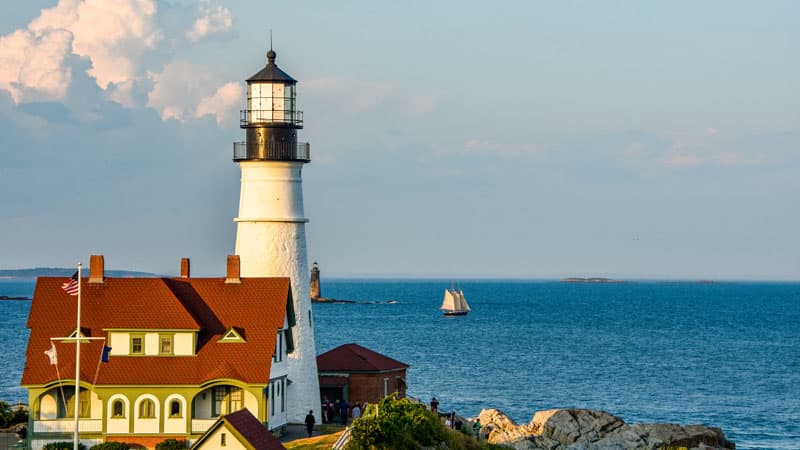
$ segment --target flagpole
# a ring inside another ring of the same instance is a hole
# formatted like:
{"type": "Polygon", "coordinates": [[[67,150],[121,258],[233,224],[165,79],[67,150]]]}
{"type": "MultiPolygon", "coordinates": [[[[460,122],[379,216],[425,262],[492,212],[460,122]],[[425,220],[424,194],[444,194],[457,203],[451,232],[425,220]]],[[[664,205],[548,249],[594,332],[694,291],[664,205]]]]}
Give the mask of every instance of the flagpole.
{"type": "Polygon", "coordinates": [[[74,398],[75,403],[74,412],[74,437],[73,450],[79,450],[79,415],[80,407],[79,386],[80,380],[80,364],[81,310],[81,293],[82,275],[81,277],[82,266],[80,262],[78,264],[78,284],[77,307],[77,316],[76,341],[75,340],[76,350],[75,377],[75,387],[74,398]]]}

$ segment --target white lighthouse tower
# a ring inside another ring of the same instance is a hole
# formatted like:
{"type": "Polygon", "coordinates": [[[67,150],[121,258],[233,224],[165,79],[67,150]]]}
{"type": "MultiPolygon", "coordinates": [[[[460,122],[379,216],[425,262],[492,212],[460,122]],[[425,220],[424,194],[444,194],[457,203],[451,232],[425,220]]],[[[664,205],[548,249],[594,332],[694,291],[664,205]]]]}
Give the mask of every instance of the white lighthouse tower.
{"type": "Polygon", "coordinates": [[[304,213],[302,189],[302,171],[304,164],[310,162],[309,144],[297,142],[297,131],[303,128],[302,112],[296,109],[296,80],[275,65],[276,53],[270,48],[265,67],[247,80],[247,107],[240,114],[240,125],[246,132],[246,141],[234,143],[234,161],[241,167],[241,187],[235,252],[240,258],[242,277],[290,277],[296,326],[292,330],[293,349],[288,358],[287,414],[289,422],[302,423],[309,410],[313,410],[316,417],[320,417],[320,399],[310,295],[305,228],[306,219],[304,213]]]}

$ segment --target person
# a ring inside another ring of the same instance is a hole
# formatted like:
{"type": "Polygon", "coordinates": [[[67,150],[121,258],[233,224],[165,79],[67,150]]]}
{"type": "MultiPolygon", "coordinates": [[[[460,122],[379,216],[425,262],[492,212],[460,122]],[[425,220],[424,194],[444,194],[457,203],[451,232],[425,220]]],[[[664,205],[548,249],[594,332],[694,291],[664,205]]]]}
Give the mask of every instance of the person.
{"type": "Polygon", "coordinates": [[[347,401],[343,399],[340,405],[340,406],[341,425],[346,427],[348,418],[349,412],[349,405],[347,401]]]}
{"type": "Polygon", "coordinates": [[[329,401],[327,405],[329,423],[330,423],[334,422],[335,410],[336,412],[335,407],[333,402],[329,401]]]}
{"type": "Polygon", "coordinates": [[[25,425],[21,425],[16,431],[16,437],[20,440],[25,440],[27,435],[27,429],[25,425]]]}
{"type": "Polygon", "coordinates": [[[437,399],[434,397],[433,397],[430,403],[430,408],[432,412],[438,412],[438,407],[439,403],[437,399]]]}
{"type": "Polygon", "coordinates": [[[450,425],[452,425],[450,420],[449,417],[445,419],[445,425],[447,428],[451,428],[452,426],[450,425]]]}
{"type": "Polygon", "coordinates": [[[313,410],[309,410],[309,412],[306,417],[305,419],[305,423],[308,436],[309,437],[313,436],[312,435],[313,428],[315,424],[315,419],[313,414],[313,410]]]}
{"type": "Polygon", "coordinates": [[[456,430],[460,431],[462,427],[463,423],[459,418],[456,418],[454,425],[456,430]]]}
{"type": "Polygon", "coordinates": [[[328,400],[326,395],[323,399],[321,406],[322,424],[327,423],[329,422],[328,413],[328,400]]]}
{"type": "Polygon", "coordinates": [[[473,431],[476,438],[480,440],[481,436],[480,435],[481,427],[482,427],[479,417],[473,425],[473,431]]]}
{"type": "Polygon", "coordinates": [[[360,417],[361,417],[361,410],[359,404],[359,402],[356,402],[353,407],[352,410],[352,416],[354,420],[360,417]]]}

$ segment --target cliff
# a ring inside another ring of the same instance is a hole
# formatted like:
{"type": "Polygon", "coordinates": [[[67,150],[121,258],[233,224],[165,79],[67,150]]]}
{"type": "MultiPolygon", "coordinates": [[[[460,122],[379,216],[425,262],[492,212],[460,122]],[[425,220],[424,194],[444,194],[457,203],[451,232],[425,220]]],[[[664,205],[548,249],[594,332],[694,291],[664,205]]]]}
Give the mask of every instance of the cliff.
{"type": "Polygon", "coordinates": [[[488,434],[488,442],[510,447],[519,450],[602,450],[683,448],[703,450],[722,449],[735,449],[735,444],[726,439],[720,428],[698,425],[654,424],[627,424],[620,418],[606,412],[581,409],[556,409],[536,412],[529,425],[518,425],[497,409],[486,409],[480,412],[479,418],[483,426],[482,435],[488,434]]]}

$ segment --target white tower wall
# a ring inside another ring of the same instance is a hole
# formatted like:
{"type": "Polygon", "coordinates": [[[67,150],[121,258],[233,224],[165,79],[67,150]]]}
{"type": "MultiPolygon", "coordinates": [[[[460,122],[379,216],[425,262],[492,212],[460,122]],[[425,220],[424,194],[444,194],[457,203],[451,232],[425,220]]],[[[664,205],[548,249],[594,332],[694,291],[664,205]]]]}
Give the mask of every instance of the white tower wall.
{"type": "Polygon", "coordinates": [[[316,418],[321,418],[315,343],[311,310],[309,269],[307,255],[302,190],[302,162],[292,161],[259,161],[239,161],[242,172],[240,199],[235,252],[240,258],[240,268],[242,277],[290,277],[297,325],[293,328],[294,352],[287,357],[288,377],[291,382],[287,388],[288,421],[302,424],[308,411],[313,410],[316,418]]]}

